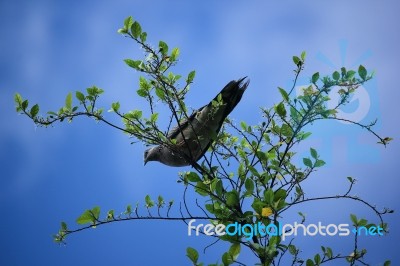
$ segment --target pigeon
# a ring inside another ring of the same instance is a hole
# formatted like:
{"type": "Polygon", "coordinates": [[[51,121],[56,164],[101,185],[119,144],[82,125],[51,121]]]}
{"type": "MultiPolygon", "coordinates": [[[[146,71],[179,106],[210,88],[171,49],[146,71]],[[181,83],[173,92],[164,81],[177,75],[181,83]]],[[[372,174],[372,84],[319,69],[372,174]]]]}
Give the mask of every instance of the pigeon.
{"type": "Polygon", "coordinates": [[[249,84],[249,80],[244,82],[247,76],[236,81],[230,81],[212,101],[206,105],[195,111],[186,119],[181,120],[178,125],[173,128],[168,132],[167,137],[171,142],[149,148],[144,153],[144,165],[150,161],[157,161],[168,166],[177,167],[187,166],[195,164],[205,153],[216,138],[223,124],[225,119],[232,111],[240,101],[244,92],[247,88],[249,84]]]}

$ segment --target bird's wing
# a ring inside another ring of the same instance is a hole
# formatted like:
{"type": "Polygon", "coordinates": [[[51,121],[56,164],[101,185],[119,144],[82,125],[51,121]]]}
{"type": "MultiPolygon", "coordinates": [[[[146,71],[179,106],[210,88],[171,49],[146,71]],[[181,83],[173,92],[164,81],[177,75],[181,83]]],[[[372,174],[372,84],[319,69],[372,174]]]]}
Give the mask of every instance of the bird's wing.
{"type": "Polygon", "coordinates": [[[246,78],[243,78],[237,81],[230,81],[211,102],[192,113],[187,119],[183,119],[180,123],[169,131],[166,138],[177,140],[176,147],[179,153],[183,153],[187,155],[191,154],[194,160],[200,159],[206,152],[218,134],[226,118],[236,106],[240,100],[249,83],[248,81],[242,84],[242,81],[246,78]],[[220,105],[214,106],[212,101],[217,101],[220,95],[222,102],[220,105]]]}
{"type": "Polygon", "coordinates": [[[186,119],[186,118],[180,121],[178,125],[175,126],[168,132],[167,137],[169,139],[173,139],[177,138],[181,131],[183,131],[187,129],[190,125],[198,113],[202,111],[202,109],[206,106],[203,106],[203,107],[195,111],[186,119]]]}

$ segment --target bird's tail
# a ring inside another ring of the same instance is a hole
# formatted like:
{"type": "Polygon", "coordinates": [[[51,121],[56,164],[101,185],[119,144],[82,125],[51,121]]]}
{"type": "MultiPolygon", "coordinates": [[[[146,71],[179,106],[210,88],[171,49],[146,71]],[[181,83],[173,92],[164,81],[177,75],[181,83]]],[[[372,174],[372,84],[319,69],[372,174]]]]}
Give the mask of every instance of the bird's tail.
{"type": "Polygon", "coordinates": [[[247,80],[247,76],[236,81],[232,81],[227,84],[221,91],[220,93],[223,101],[226,105],[225,113],[225,117],[229,115],[230,112],[234,109],[241,99],[244,92],[247,88],[249,84],[249,80],[245,81],[246,78],[247,80]]]}

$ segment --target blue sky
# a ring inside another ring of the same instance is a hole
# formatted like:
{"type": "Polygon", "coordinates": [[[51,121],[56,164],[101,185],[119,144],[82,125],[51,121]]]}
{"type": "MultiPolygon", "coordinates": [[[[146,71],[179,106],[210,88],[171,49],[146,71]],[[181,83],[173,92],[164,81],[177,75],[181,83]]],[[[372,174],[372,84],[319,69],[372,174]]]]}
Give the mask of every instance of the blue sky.
{"type": "MultiPolygon", "coordinates": [[[[100,103],[108,107],[113,101],[120,101],[123,111],[146,107],[136,96],[139,75],[125,65],[122,59],[142,57],[142,51],[130,41],[115,32],[129,14],[140,22],[153,45],[162,40],[181,49],[181,60],[175,71],[184,74],[194,69],[198,74],[187,99],[189,105],[196,108],[207,102],[229,81],[248,75],[252,83],[231,117],[238,121],[245,120],[249,123],[257,123],[260,118],[259,106],[270,106],[280,100],[277,86],[288,87],[293,77],[291,57],[307,50],[307,65],[300,83],[307,84],[307,78],[316,71],[328,74],[341,66],[356,67],[361,63],[376,73],[376,78],[364,87],[345,112],[364,123],[379,117],[377,130],[381,135],[394,137],[395,141],[386,148],[376,145],[376,139],[359,129],[335,122],[315,124],[313,138],[300,148],[300,153],[311,145],[319,150],[328,163],[307,185],[310,196],[337,194],[346,190],[345,176],[352,176],[359,180],[354,193],[381,207],[399,209],[397,160],[400,148],[397,138],[400,130],[397,105],[400,94],[398,88],[399,39],[399,5],[394,1],[350,1],[285,1],[285,4],[260,1],[199,1],[195,4],[183,1],[117,1],[100,3],[93,1],[0,1],[0,204],[2,212],[0,231],[1,265],[79,265],[90,264],[105,265],[110,263],[136,265],[189,265],[184,252],[188,245],[202,250],[212,239],[188,237],[186,225],[178,222],[128,222],[110,225],[71,236],[66,246],[53,244],[51,236],[58,230],[60,220],[72,225],[82,211],[97,205],[122,212],[127,204],[143,203],[145,195],[163,195],[165,199],[181,200],[182,186],[176,183],[178,169],[153,163],[143,166],[143,144],[130,145],[129,137],[106,126],[84,118],[47,128],[36,128],[32,122],[15,112],[13,98],[16,91],[33,102],[39,102],[42,112],[61,107],[68,92],[79,90],[95,85],[106,91],[100,103]]],[[[373,220],[375,215],[363,206],[343,201],[332,201],[303,205],[300,209],[309,215],[311,221],[323,220],[332,223],[349,222],[350,212],[373,220]]],[[[387,217],[391,231],[387,237],[362,239],[361,244],[369,250],[367,260],[376,265],[388,258],[396,265],[400,262],[399,254],[395,251],[400,230],[398,225],[399,217],[396,212],[387,217]]],[[[348,252],[343,248],[350,247],[350,239],[322,239],[300,238],[298,243],[304,243],[303,257],[316,253],[320,245],[328,243],[339,252],[348,252]]],[[[210,263],[218,260],[227,245],[215,245],[200,257],[210,263]]],[[[249,264],[255,263],[250,254],[243,253],[240,259],[249,264]]]]}

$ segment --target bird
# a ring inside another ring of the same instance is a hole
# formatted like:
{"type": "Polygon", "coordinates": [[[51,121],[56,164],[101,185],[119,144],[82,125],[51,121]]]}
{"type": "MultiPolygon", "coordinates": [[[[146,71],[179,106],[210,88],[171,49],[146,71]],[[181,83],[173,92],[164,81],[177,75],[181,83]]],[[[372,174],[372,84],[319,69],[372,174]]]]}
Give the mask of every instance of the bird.
{"type": "Polygon", "coordinates": [[[187,118],[181,121],[167,133],[167,139],[170,140],[169,143],[164,143],[147,149],[144,153],[144,166],[150,161],[157,161],[168,166],[176,167],[180,167],[192,165],[198,161],[206,152],[217,136],[226,118],[234,109],[241,99],[244,92],[247,88],[249,84],[249,80],[245,81],[246,77],[240,79],[231,81],[207,104],[195,111],[187,118]]]}

